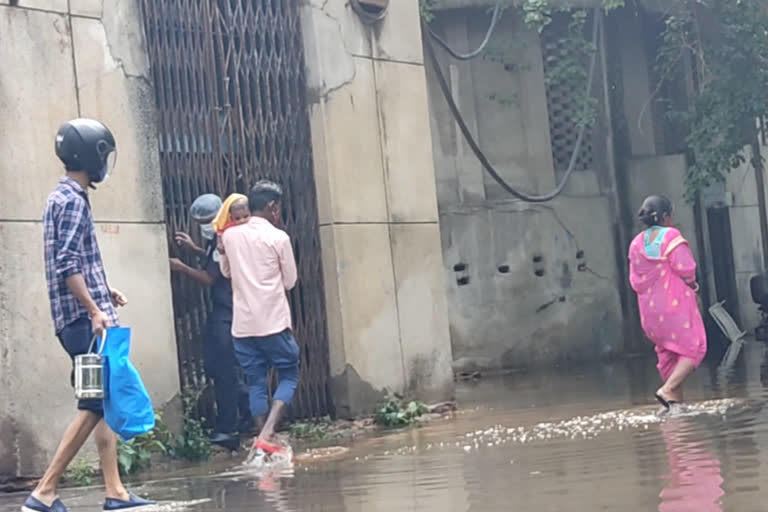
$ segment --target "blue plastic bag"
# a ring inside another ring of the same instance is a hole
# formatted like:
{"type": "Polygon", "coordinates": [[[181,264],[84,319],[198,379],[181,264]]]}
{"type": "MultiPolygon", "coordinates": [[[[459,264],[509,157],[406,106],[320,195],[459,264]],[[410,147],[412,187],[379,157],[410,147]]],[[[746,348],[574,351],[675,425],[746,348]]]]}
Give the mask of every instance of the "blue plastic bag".
{"type": "Polygon", "coordinates": [[[105,388],[104,409],[104,417],[109,427],[125,441],[152,430],[155,425],[155,416],[153,407],[149,396],[137,370],[129,360],[131,328],[108,328],[102,354],[104,358],[103,368],[105,388]]]}

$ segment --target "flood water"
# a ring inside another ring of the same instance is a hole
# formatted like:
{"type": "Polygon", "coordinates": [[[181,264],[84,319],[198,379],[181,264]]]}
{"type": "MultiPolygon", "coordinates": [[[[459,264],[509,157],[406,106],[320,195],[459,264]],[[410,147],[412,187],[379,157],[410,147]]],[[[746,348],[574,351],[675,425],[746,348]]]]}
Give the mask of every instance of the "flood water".
{"type": "MultiPolygon", "coordinates": [[[[748,512],[768,509],[768,356],[763,344],[748,345],[735,375],[726,385],[704,366],[689,384],[686,398],[692,404],[689,413],[660,420],[650,397],[659,383],[651,360],[639,360],[576,371],[513,375],[460,385],[456,393],[461,412],[453,419],[357,442],[340,458],[296,464],[292,469],[259,476],[236,468],[237,461],[195,469],[162,479],[133,485],[133,490],[162,501],[157,510],[224,511],[503,511],[731,511],[748,512]]],[[[64,502],[74,511],[100,511],[100,489],[63,491],[64,502]]],[[[18,510],[24,495],[0,496],[0,512],[18,510]]]]}

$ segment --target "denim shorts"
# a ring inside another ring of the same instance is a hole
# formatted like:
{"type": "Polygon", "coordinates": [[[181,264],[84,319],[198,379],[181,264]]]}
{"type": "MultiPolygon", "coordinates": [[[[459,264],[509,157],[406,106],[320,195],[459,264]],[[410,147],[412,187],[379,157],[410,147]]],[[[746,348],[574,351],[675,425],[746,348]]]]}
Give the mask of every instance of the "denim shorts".
{"type": "MultiPolygon", "coordinates": [[[[74,357],[83,354],[88,353],[93,337],[90,319],[84,317],[78,319],[64,327],[57,335],[61,344],[71,358],[73,365],[70,379],[72,387],[74,387],[74,357]]],[[[90,411],[101,416],[103,415],[103,404],[101,399],[90,399],[88,400],[79,400],[77,406],[78,410],[90,411]]]]}
{"type": "Polygon", "coordinates": [[[273,399],[289,404],[293,398],[298,382],[298,373],[300,362],[300,349],[291,331],[286,330],[277,334],[261,337],[235,338],[234,342],[236,354],[245,374],[249,388],[251,412],[255,416],[262,416],[267,409],[268,376],[270,368],[274,368],[278,375],[278,385],[274,393],[273,399]]]}

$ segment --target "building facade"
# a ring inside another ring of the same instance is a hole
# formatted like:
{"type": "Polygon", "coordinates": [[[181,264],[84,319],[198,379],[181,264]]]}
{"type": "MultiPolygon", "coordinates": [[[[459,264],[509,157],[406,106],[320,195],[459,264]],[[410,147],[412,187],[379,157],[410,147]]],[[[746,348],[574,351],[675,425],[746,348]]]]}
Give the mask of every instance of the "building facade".
{"type": "MultiPolygon", "coordinates": [[[[439,209],[455,366],[459,370],[512,368],[571,361],[580,362],[632,352],[648,352],[651,346],[641,337],[633,294],[628,285],[626,253],[630,239],[641,229],[634,216],[645,196],[665,193],[675,204],[675,219],[697,256],[705,306],[721,301],[745,330],[753,330],[761,319],[750,294],[749,279],[763,267],[754,172],[748,163],[730,173],[725,184],[706,191],[697,204],[685,200],[685,175],[689,160],[683,137],[667,119],[668,108],[686,106],[693,82],[689,69],[681,69],[677,83],[661,85],[655,68],[660,34],[664,26],[664,5],[651,1],[632,2],[604,16],[598,34],[594,81],[590,94],[596,112],[564,191],[554,200],[538,205],[517,200],[499,186],[483,168],[465,140],[441,90],[434,67],[427,66],[439,209]]],[[[555,12],[550,23],[539,32],[524,23],[521,9],[505,9],[485,51],[477,59],[456,60],[435,43],[439,64],[466,125],[491,164],[508,183],[529,194],[548,194],[562,179],[573,152],[578,131],[572,91],[585,85],[570,83],[556,72],[571,50],[564,43],[570,35],[567,15],[555,12]]],[[[466,53],[479,47],[487,34],[495,0],[439,0],[433,3],[431,29],[458,52],[466,53]]],[[[586,9],[585,39],[589,41],[599,1],[552,1],[551,6],[586,9]]]]}
{"type": "MultiPolygon", "coordinates": [[[[190,339],[199,332],[200,317],[182,303],[196,293],[171,281],[168,264],[170,229],[187,227],[176,210],[188,206],[190,193],[169,189],[170,158],[193,158],[211,144],[216,155],[256,153],[253,147],[236,146],[235,138],[201,139],[192,131],[169,137],[168,106],[157,78],[162,63],[146,5],[139,0],[0,0],[0,60],[5,70],[0,78],[1,175],[6,199],[0,203],[0,383],[5,391],[0,398],[0,476],[33,475],[42,472],[74,410],[69,382],[70,364],[54,336],[47,301],[43,268],[41,216],[46,197],[64,171],[53,153],[53,138],[61,122],[79,116],[99,118],[112,129],[118,142],[118,166],[113,176],[93,194],[93,207],[110,283],[127,293],[131,304],[122,312],[122,323],[133,328],[132,359],[144,377],[157,409],[165,409],[169,422],[179,409],[180,381],[190,386],[187,367],[197,365],[190,339]]],[[[382,24],[367,25],[344,1],[285,3],[281,11],[267,11],[260,2],[200,2],[150,4],[177,12],[180,20],[185,7],[200,10],[199,23],[230,23],[246,32],[245,19],[265,23],[273,15],[305,46],[298,62],[307,87],[288,98],[272,99],[274,109],[284,108],[283,99],[306,105],[308,178],[316,190],[300,189],[293,180],[284,184],[290,192],[316,209],[318,246],[299,248],[319,252],[320,272],[313,286],[322,291],[323,326],[327,323],[327,351],[305,349],[305,363],[329,367],[323,383],[331,392],[328,411],[345,417],[370,411],[385,391],[405,392],[429,401],[451,398],[453,387],[452,362],[425,84],[417,3],[397,2],[382,24]]],[[[231,97],[197,89],[200,102],[184,95],[190,124],[202,104],[223,111],[235,105],[231,97]]],[[[224,195],[241,184],[211,180],[196,183],[224,195]]],[[[208,41],[171,40],[163,50],[181,50],[208,41]]],[[[278,176],[279,169],[256,166],[251,176],[278,176]]],[[[304,213],[288,211],[289,229],[304,213]]],[[[224,69],[225,61],[213,59],[210,69],[224,69]]],[[[219,128],[235,126],[223,115],[219,128]]],[[[270,67],[263,76],[284,72],[270,67]]]]}

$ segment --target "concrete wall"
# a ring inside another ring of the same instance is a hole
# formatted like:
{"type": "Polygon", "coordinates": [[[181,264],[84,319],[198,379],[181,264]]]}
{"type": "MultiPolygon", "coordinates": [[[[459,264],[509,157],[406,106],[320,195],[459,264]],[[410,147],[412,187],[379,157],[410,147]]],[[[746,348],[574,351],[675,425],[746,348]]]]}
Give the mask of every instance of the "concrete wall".
{"type": "MultiPolygon", "coordinates": [[[[504,64],[484,59],[457,62],[440,49],[438,54],[444,74],[449,81],[454,99],[483,150],[504,179],[525,191],[550,190],[555,182],[550,142],[540,42],[535,31],[527,30],[511,12],[499,22],[498,33],[510,36],[494,38],[491,44],[500,49],[515,39],[516,59],[511,63],[515,70],[507,71],[504,64]]],[[[503,200],[510,197],[483,169],[465,141],[442,95],[431,65],[427,69],[439,205],[441,209],[456,204],[481,204],[487,199],[503,200]]],[[[477,48],[487,29],[487,17],[482,10],[459,10],[439,14],[432,26],[459,51],[477,48]]]]}
{"type": "MultiPolygon", "coordinates": [[[[759,218],[757,188],[754,171],[749,162],[751,148],[745,148],[747,162],[731,172],[726,181],[727,200],[730,216],[736,281],[739,298],[739,311],[741,319],[740,327],[745,330],[752,330],[759,324],[760,316],[757,305],[752,301],[749,282],[752,277],[761,271],[763,267],[762,250],[759,218]]],[[[761,147],[762,155],[768,154],[768,147],[761,147]]]]}
{"type": "Polygon", "coordinates": [[[301,18],[305,39],[313,149],[326,289],[332,373],[337,407],[342,416],[372,409],[383,390],[416,392],[425,399],[447,398],[452,395],[451,353],[442,262],[418,8],[417,1],[392,1],[387,18],[373,26],[364,25],[344,0],[309,0],[301,18]]]}
{"type": "MultiPolygon", "coordinates": [[[[430,66],[427,70],[440,219],[455,366],[458,371],[480,368],[494,369],[544,364],[569,360],[581,361],[618,353],[624,345],[619,290],[612,212],[607,195],[600,187],[606,172],[600,156],[605,150],[595,149],[595,170],[574,172],[563,195],[541,206],[530,205],[513,200],[484,171],[459,132],[430,66]]],[[[555,185],[539,35],[525,27],[511,10],[502,19],[492,47],[504,48],[514,41],[513,61],[501,63],[486,59],[457,62],[438,49],[438,56],[460,110],[489,160],[510,184],[529,193],[549,192],[555,185]],[[499,103],[498,98],[516,98],[513,103],[499,103]]],[[[439,12],[432,26],[460,52],[478,47],[487,29],[488,17],[483,8],[439,12]]]]}
{"type": "Polygon", "coordinates": [[[611,230],[607,200],[600,197],[587,198],[563,198],[543,206],[531,206],[520,203],[499,204],[441,213],[448,285],[452,338],[456,370],[508,368],[568,361],[583,361],[619,353],[623,344],[616,264],[610,238],[611,230]],[[461,265],[466,265],[466,270],[454,271],[461,265]]]}
{"type": "MultiPolygon", "coordinates": [[[[612,177],[606,148],[611,144],[605,122],[597,123],[594,170],[574,173],[563,195],[545,208],[527,208],[515,203],[487,176],[461,136],[429,66],[428,77],[438,196],[449,297],[452,337],[457,368],[519,366],[618,350],[622,345],[598,335],[563,337],[559,324],[565,318],[583,332],[606,322],[590,308],[608,301],[617,303],[607,310],[611,328],[622,324],[617,292],[626,276],[617,276],[616,257],[623,258],[625,248],[616,246],[617,229],[623,238],[641,229],[631,221],[646,195],[663,193],[675,201],[676,220],[696,253],[701,269],[712,265],[708,219],[700,218],[704,239],[697,238],[694,209],[685,199],[686,158],[679,154],[665,155],[657,129],[664,124],[663,114],[650,100],[655,84],[649,74],[654,58],[647,53],[642,21],[633,7],[613,12],[609,18],[610,54],[621,60],[620,75],[609,78],[620,83],[621,105],[612,117],[621,128],[617,159],[622,176],[612,177]],[[565,289],[556,270],[536,279],[532,273],[532,255],[542,255],[559,264],[573,255],[585,247],[590,268],[606,280],[587,272],[565,289]],[[549,307],[535,314],[547,295],[565,297],[567,306],[549,307]],[[562,248],[549,243],[548,239],[569,240],[562,248]],[[498,270],[501,265],[509,268],[504,275],[498,270]],[[592,253],[598,253],[598,262],[591,261],[592,253]]],[[[489,159],[506,180],[525,192],[547,192],[554,184],[540,43],[537,35],[524,27],[513,10],[507,10],[488,48],[505,53],[505,63],[482,57],[468,62],[455,61],[438,47],[438,55],[456,101],[468,125],[489,159]],[[513,104],[503,105],[492,97],[517,99],[513,104]]],[[[752,330],[760,319],[750,295],[749,280],[762,267],[757,200],[753,171],[748,163],[730,173],[722,201],[730,207],[735,270],[743,328],[752,330]]],[[[465,52],[478,47],[488,28],[490,0],[438,0],[431,27],[459,51],[465,52]]],[[[707,278],[712,301],[716,299],[714,276],[710,267],[707,278]]],[[[594,6],[594,1],[567,1],[570,6],[594,6]]],[[[630,293],[626,300],[630,314],[636,306],[630,293]]],[[[652,2],[642,2],[648,9],[660,8],[652,2]]],[[[627,327],[634,322],[630,315],[624,321],[627,327]]]]}
{"type": "MultiPolygon", "coordinates": [[[[454,9],[472,7],[481,7],[486,8],[496,6],[496,0],[435,0],[434,4],[435,8],[440,10],[447,9],[454,9]]],[[[560,7],[567,6],[581,8],[592,8],[602,6],[601,0],[548,0],[548,4],[554,7],[560,7]]],[[[510,3],[514,5],[519,6],[523,4],[523,0],[514,0],[510,3]]]]}
{"type": "MultiPolygon", "coordinates": [[[[629,199],[634,212],[638,210],[647,196],[657,194],[663,194],[673,202],[675,223],[689,242],[694,254],[698,254],[701,242],[696,238],[694,209],[685,199],[685,175],[687,168],[686,160],[684,155],[670,155],[630,159],[628,166],[630,190],[629,199]]],[[[637,232],[642,227],[638,223],[637,232]]]]}
{"type": "Polygon", "coordinates": [[[0,179],[4,185],[0,209],[0,388],[0,474],[41,474],[75,408],[69,382],[70,363],[53,334],[44,278],[41,217],[46,197],[64,171],[53,150],[55,133],[62,121],[82,115],[103,120],[116,135],[118,150],[117,167],[111,178],[91,194],[98,235],[111,285],[127,293],[130,303],[121,313],[122,324],[133,327],[132,359],[140,371],[157,408],[162,408],[178,395],[179,387],[163,209],[148,63],[144,55],[137,1],[131,0],[21,0],[15,8],[0,0],[0,153],[0,179]]]}
{"type": "Polygon", "coordinates": [[[643,28],[634,9],[621,9],[611,15],[610,21],[620,26],[622,30],[615,30],[616,50],[621,61],[621,80],[623,96],[623,116],[625,120],[630,154],[634,157],[656,156],[657,152],[655,137],[654,112],[653,103],[649,99],[656,84],[652,84],[649,72],[648,58],[642,32],[643,28]]]}

